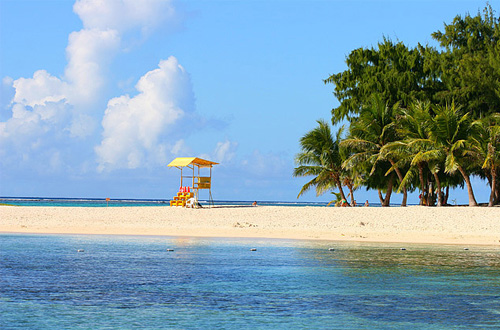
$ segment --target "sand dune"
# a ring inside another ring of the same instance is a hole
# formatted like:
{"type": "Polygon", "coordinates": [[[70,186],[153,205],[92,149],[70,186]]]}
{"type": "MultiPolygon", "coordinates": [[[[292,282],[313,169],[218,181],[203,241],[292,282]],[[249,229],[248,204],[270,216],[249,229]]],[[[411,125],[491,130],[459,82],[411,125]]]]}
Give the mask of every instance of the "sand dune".
{"type": "Polygon", "coordinates": [[[500,245],[500,208],[470,207],[451,207],[433,208],[416,206],[383,208],[369,207],[348,208],[259,206],[255,207],[221,207],[197,209],[187,209],[164,206],[157,207],[28,207],[0,206],[0,232],[33,233],[57,233],[143,235],[279,238],[369,241],[500,245]]]}

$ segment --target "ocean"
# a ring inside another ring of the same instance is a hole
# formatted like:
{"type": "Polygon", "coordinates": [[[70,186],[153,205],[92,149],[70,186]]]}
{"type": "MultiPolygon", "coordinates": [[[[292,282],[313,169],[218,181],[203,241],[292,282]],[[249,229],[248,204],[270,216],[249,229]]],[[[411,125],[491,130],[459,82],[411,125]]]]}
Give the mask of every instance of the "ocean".
{"type": "MultiPolygon", "coordinates": [[[[169,205],[170,200],[162,199],[112,199],[108,201],[104,198],[56,198],[34,197],[0,197],[0,203],[12,205],[22,206],[77,207],[119,207],[142,206],[160,206],[169,205]]],[[[306,206],[319,207],[323,207],[327,206],[328,202],[300,202],[278,201],[258,201],[258,205],[265,206],[297,206],[301,207],[306,206]]],[[[255,201],[240,201],[218,200],[213,200],[211,205],[222,205],[249,206],[255,201]]],[[[198,201],[204,206],[208,206],[210,201],[204,200],[198,201]]],[[[370,207],[380,207],[381,203],[371,203],[370,207]]],[[[399,204],[391,204],[391,206],[399,206],[399,204]]]]}
{"type": "Polygon", "coordinates": [[[0,329],[292,329],[500,329],[500,251],[496,247],[436,245],[392,244],[263,239],[240,239],[133,236],[0,234],[0,329]]]}

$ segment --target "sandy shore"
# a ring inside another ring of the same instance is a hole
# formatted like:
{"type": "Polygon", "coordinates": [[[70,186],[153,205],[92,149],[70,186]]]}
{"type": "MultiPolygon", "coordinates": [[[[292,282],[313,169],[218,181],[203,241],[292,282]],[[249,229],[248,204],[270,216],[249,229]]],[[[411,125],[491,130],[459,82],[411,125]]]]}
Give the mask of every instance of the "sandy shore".
{"type": "Polygon", "coordinates": [[[365,241],[376,242],[409,242],[424,243],[500,245],[500,208],[470,207],[453,207],[433,208],[414,206],[409,207],[375,208],[279,207],[275,206],[241,207],[221,207],[197,209],[187,209],[164,206],[157,207],[29,207],[0,206],[0,232],[31,233],[149,235],[188,236],[280,238],[365,241]]]}

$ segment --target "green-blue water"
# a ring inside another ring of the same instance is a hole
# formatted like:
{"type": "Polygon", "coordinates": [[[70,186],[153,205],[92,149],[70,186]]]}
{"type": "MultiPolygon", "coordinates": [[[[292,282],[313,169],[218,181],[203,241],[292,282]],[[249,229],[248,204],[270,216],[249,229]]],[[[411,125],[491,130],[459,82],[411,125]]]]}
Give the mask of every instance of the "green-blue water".
{"type": "Polygon", "coordinates": [[[490,247],[470,247],[468,251],[458,246],[404,245],[407,250],[400,250],[401,245],[296,241],[290,240],[230,239],[65,235],[4,235],[0,236],[0,329],[496,329],[500,328],[500,255],[498,249],[490,247]]]}
{"type": "MultiPolygon", "coordinates": [[[[38,206],[61,207],[104,207],[151,206],[169,206],[169,200],[163,199],[150,200],[146,199],[112,199],[108,202],[105,198],[50,198],[25,197],[0,197],[0,203],[19,206],[38,206]]],[[[265,206],[308,206],[323,207],[327,206],[328,202],[295,202],[273,201],[258,201],[258,205],[265,206]]],[[[251,206],[254,201],[239,201],[217,200],[212,201],[200,200],[201,206],[207,206],[211,205],[216,206],[224,205],[237,206],[251,206]]],[[[370,206],[375,207],[380,207],[381,203],[371,203],[370,206]]],[[[391,205],[395,207],[400,205],[391,205]]]]}

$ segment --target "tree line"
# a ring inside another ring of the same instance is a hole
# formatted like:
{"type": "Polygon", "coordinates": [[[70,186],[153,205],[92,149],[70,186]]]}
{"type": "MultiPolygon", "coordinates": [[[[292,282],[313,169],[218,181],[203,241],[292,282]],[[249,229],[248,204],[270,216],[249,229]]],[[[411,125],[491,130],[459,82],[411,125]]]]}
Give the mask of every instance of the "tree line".
{"type": "Polygon", "coordinates": [[[500,19],[489,4],[474,17],[469,14],[456,16],[451,24],[445,24],[444,30],[433,33],[432,38],[439,42],[439,48],[418,44],[414,49],[385,37],[376,47],[355,49],[346,58],[347,70],[329,76],[324,82],[334,86],[333,93],[341,105],[331,110],[333,127],[345,123],[337,132],[332,132],[330,124],[322,120],[317,121],[318,126],[304,135],[300,140],[301,151],[296,155],[294,176],[313,176],[302,188],[299,196],[313,187],[319,195],[331,190],[339,199],[354,201],[354,190],[362,187],[378,191],[380,203],[388,207],[393,191],[403,193],[402,206],[406,206],[408,192],[420,191],[420,205],[448,205],[450,188],[460,187],[468,190],[469,206],[478,206],[470,178],[478,175],[491,189],[488,206],[500,205],[500,19]],[[345,196],[344,189],[350,190],[345,196]]]}

